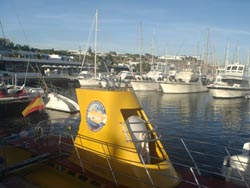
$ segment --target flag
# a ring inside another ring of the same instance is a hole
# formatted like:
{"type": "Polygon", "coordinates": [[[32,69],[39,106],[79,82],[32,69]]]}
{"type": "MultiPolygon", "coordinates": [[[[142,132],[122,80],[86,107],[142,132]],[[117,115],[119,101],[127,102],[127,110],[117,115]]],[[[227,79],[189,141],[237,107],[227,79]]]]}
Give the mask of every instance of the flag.
{"type": "Polygon", "coordinates": [[[45,108],[45,105],[40,95],[38,95],[38,96],[34,98],[22,112],[22,115],[25,117],[31,113],[35,111],[39,110],[39,111],[45,108]]]}

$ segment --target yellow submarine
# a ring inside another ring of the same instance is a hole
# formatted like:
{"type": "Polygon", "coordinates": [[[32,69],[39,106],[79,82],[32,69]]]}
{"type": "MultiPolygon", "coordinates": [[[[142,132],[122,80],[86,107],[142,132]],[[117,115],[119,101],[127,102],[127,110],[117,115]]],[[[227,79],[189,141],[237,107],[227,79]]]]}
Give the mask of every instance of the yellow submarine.
{"type": "Polygon", "coordinates": [[[64,134],[61,130],[68,130],[63,128],[58,131],[57,127],[53,126],[48,129],[40,124],[34,131],[39,130],[39,138],[30,132],[24,133],[17,139],[7,141],[6,149],[1,150],[11,168],[6,168],[0,172],[8,177],[14,174],[22,178],[39,187],[85,187],[112,187],[149,188],[153,187],[162,188],[172,188],[178,186],[181,179],[172,164],[160,140],[160,137],[154,128],[140,104],[133,90],[125,89],[112,90],[102,89],[89,89],[77,88],[76,93],[80,110],[80,122],[75,135],[64,134]]]}
{"type": "MultiPolygon", "coordinates": [[[[133,91],[119,90],[92,90],[76,89],[81,116],[81,121],[78,133],[74,143],[78,150],[79,156],[83,162],[83,168],[109,181],[115,182],[116,185],[122,185],[128,187],[175,187],[178,183],[178,176],[169,159],[160,141],[157,133],[144,112],[133,91]],[[90,115],[91,111],[96,111],[96,117],[90,115]],[[97,118],[100,121],[95,121],[97,118]]],[[[72,161],[77,161],[78,156],[72,156],[72,161]]]]}

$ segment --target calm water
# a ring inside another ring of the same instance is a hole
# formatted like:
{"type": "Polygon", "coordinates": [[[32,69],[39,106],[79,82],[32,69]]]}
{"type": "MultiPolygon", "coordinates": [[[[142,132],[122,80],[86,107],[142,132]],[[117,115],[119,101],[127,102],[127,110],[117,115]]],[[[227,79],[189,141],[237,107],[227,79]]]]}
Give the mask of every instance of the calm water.
{"type": "MultiPolygon", "coordinates": [[[[172,95],[174,94],[163,94],[159,92],[135,92],[148,117],[151,121],[153,125],[157,126],[162,137],[166,139],[163,144],[168,150],[169,156],[184,155],[183,153],[178,150],[178,146],[184,148],[179,138],[184,138],[186,144],[188,144],[189,149],[197,149],[199,150],[208,149],[211,153],[215,151],[220,152],[223,150],[223,146],[242,148],[243,144],[250,141],[250,125],[249,121],[250,101],[243,99],[229,99],[231,100],[213,99],[208,93],[188,94],[172,95]],[[194,147],[189,140],[194,140],[211,143],[213,145],[202,145],[196,143],[194,147]]],[[[79,114],[71,115],[67,113],[46,110],[48,111],[41,113],[35,113],[25,118],[21,117],[2,118],[0,119],[1,129],[8,132],[17,132],[30,125],[31,124],[35,124],[41,120],[48,119],[71,117],[69,116],[79,117],[79,114]]],[[[76,100],[74,88],[69,88],[67,95],[72,99],[76,100]]],[[[221,155],[221,157],[217,162],[221,166],[223,158],[226,154],[224,150],[221,155]]]]}
{"type": "Polygon", "coordinates": [[[243,99],[232,99],[228,100],[218,99],[213,99],[208,93],[188,94],[182,94],[178,95],[174,94],[164,94],[157,92],[137,92],[136,94],[143,107],[152,123],[158,127],[160,133],[164,139],[163,143],[172,162],[188,164],[193,166],[193,163],[181,140],[182,139],[195,161],[198,167],[207,170],[221,172],[221,168],[223,163],[224,157],[228,155],[228,151],[232,155],[241,153],[243,144],[250,141],[250,125],[249,121],[250,101],[243,99]],[[231,149],[233,148],[237,148],[239,150],[231,149]]]}
{"type": "Polygon", "coordinates": [[[164,94],[156,92],[137,92],[136,94],[147,114],[153,123],[159,127],[166,129],[165,136],[176,136],[198,140],[207,141],[214,143],[219,143],[230,146],[242,146],[243,142],[250,141],[250,121],[249,123],[250,101],[243,99],[213,99],[208,93],[188,94],[182,94],[178,95],[172,94],[164,94]]]}

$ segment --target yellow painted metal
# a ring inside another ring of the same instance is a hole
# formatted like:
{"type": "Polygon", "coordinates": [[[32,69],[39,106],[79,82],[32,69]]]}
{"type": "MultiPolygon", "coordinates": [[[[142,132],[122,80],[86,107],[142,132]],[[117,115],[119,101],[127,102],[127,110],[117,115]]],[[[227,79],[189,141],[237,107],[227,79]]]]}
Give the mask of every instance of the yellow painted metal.
{"type": "MultiPolygon", "coordinates": [[[[68,188],[72,187],[72,188],[76,187],[91,188],[96,188],[96,186],[90,183],[95,180],[90,178],[84,179],[80,179],[81,175],[76,173],[73,173],[67,169],[63,168],[64,167],[59,168],[58,166],[53,167],[49,166],[46,164],[39,164],[37,165],[25,170],[27,172],[26,173],[23,178],[27,179],[27,180],[33,182],[31,183],[39,187],[46,188],[53,188],[57,187],[64,188],[68,188]]],[[[24,174],[24,172],[21,173],[24,174]]]]}
{"type": "MultiPolygon", "coordinates": [[[[135,95],[133,91],[123,91],[119,90],[114,91],[85,89],[80,88],[76,90],[81,116],[81,121],[75,143],[79,156],[72,157],[72,161],[77,161],[77,159],[80,155],[84,168],[104,178],[129,187],[167,187],[169,188],[174,187],[179,183],[177,174],[171,163],[170,163],[167,155],[161,143],[157,138],[157,134],[152,131],[152,135],[156,140],[150,143],[150,156],[153,156],[151,164],[143,164],[140,158],[136,145],[137,143],[133,142],[131,133],[128,131],[126,123],[127,118],[131,116],[137,116],[147,122],[148,119],[145,113],[135,95]],[[97,125],[101,125],[96,129],[92,129],[89,121],[95,122],[97,125]],[[92,104],[97,104],[98,108],[92,108],[92,104]]],[[[147,130],[153,130],[153,126],[149,123],[147,123],[147,130]]]]}
{"type": "Polygon", "coordinates": [[[2,146],[0,149],[0,156],[4,158],[4,164],[6,167],[14,165],[23,160],[25,160],[31,158],[32,154],[28,151],[21,148],[14,147],[10,145],[5,145],[7,146],[2,146]]]}
{"type": "MultiPolygon", "coordinates": [[[[53,188],[57,187],[64,188],[73,188],[77,187],[88,188],[96,188],[96,184],[101,185],[98,187],[108,187],[104,183],[93,179],[82,174],[78,173],[59,165],[52,161],[46,161],[39,163],[17,170],[15,174],[14,173],[10,174],[10,177],[1,177],[4,182],[8,181],[12,181],[12,185],[16,185],[16,184],[20,187],[28,187],[26,188],[32,187],[53,188]],[[95,184],[92,183],[95,182],[95,184]]],[[[26,149],[10,146],[12,145],[7,145],[0,148],[0,155],[5,157],[5,162],[6,168],[16,164],[26,160],[32,159],[32,153],[26,149]]],[[[0,186],[1,188],[1,183],[0,186]]]]}
{"type": "MultiPolygon", "coordinates": [[[[108,148],[107,144],[114,144],[118,146],[123,146],[130,150],[135,150],[134,145],[127,141],[124,133],[122,127],[121,123],[125,121],[124,118],[127,114],[122,115],[121,110],[124,109],[132,109],[135,113],[139,113],[140,109],[140,106],[133,93],[129,92],[114,91],[100,90],[89,90],[77,89],[78,102],[80,107],[81,117],[81,123],[79,129],[78,135],[87,137],[92,140],[88,141],[87,139],[83,142],[90,150],[94,150],[93,152],[97,154],[104,154],[104,148],[108,155],[116,155],[116,157],[122,156],[126,160],[137,158],[136,161],[140,161],[139,160],[137,153],[127,153],[124,157],[124,153],[116,148],[117,147],[108,148]],[[86,117],[89,104],[94,101],[98,101],[102,103],[105,109],[107,118],[106,123],[99,131],[92,131],[88,126],[86,117]],[[92,138],[94,139],[100,142],[93,142],[92,138]]],[[[82,144],[79,136],[75,141],[76,145],[81,146],[82,144]]]]}
{"type": "MultiPolygon", "coordinates": [[[[174,187],[179,183],[178,176],[169,159],[167,154],[154,130],[154,126],[150,123],[135,94],[131,91],[124,91],[118,90],[114,91],[85,89],[76,89],[77,97],[81,115],[81,121],[77,135],[74,144],[75,148],[69,158],[73,162],[83,167],[83,171],[87,170],[100,177],[120,185],[133,188],[136,187],[144,188],[157,187],[161,188],[165,187],[170,188],[174,187]],[[129,131],[127,121],[130,116],[135,116],[143,120],[144,124],[139,126],[145,126],[150,133],[152,139],[149,143],[150,158],[150,162],[143,163],[142,157],[138,147],[139,142],[136,142],[133,138],[133,133],[129,131]]],[[[35,165],[19,171],[21,176],[39,187],[49,188],[52,187],[94,187],[92,183],[94,176],[88,177],[84,181],[79,177],[87,175],[74,172],[62,166],[58,166],[54,161],[48,161],[41,163],[35,165]],[[51,162],[52,166],[49,165],[51,162]]],[[[14,157],[7,157],[9,164],[14,164],[20,161],[31,158],[32,153],[24,149],[15,148],[15,150],[8,148],[2,151],[2,155],[9,155],[14,157]]],[[[100,182],[99,184],[105,186],[100,182]]]]}

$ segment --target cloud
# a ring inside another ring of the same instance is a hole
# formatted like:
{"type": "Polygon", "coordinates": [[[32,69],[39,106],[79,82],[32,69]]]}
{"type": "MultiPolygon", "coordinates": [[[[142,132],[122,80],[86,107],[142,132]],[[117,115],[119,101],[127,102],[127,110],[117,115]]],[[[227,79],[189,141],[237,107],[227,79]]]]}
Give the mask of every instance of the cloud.
{"type": "Polygon", "coordinates": [[[213,31],[225,34],[226,33],[232,35],[230,34],[235,35],[250,35],[250,32],[245,30],[234,29],[228,28],[212,27],[211,26],[211,30],[213,30],[213,31]]]}

